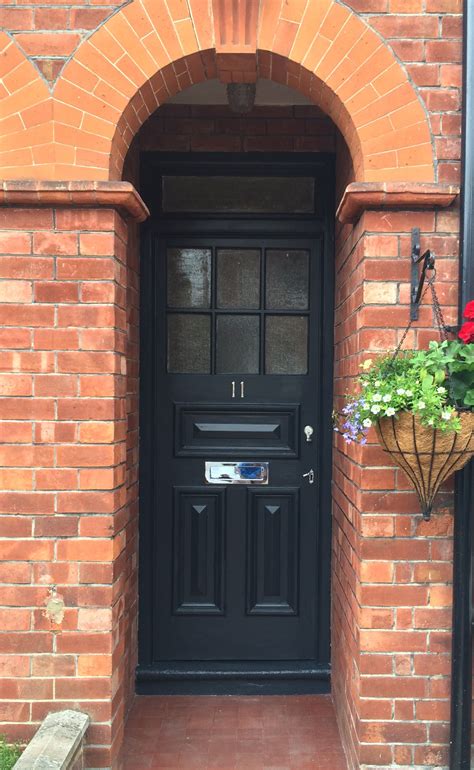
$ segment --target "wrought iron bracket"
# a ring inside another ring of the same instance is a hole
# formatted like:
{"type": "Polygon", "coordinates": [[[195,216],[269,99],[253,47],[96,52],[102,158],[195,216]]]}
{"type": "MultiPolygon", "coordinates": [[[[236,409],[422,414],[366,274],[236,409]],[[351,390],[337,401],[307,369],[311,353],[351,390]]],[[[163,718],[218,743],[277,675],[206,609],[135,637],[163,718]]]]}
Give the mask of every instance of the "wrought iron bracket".
{"type": "Polygon", "coordinates": [[[419,310],[419,306],[426,277],[427,270],[434,270],[435,264],[435,258],[429,249],[424,254],[420,255],[421,248],[420,245],[420,228],[412,228],[411,251],[411,289],[410,320],[414,321],[418,320],[419,310]],[[420,274],[418,266],[422,261],[422,268],[420,274]]]}

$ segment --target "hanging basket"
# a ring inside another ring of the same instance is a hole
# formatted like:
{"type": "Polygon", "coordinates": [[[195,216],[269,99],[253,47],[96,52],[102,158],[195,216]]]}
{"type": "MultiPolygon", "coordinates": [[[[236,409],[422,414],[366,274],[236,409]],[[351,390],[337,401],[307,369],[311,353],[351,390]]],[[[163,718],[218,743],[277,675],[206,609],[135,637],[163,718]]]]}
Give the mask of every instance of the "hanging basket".
{"type": "Polygon", "coordinates": [[[413,483],[419,497],[424,520],[429,520],[435,497],[441,484],[455,472],[461,469],[474,454],[474,412],[463,412],[459,414],[461,421],[461,428],[460,432],[450,431],[445,432],[422,425],[418,416],[410,412],[402,412],[396,417],[384,417],[379,420],[376,429],[382,445],[392,456],[397,465],[402,468],[413,483]]]}

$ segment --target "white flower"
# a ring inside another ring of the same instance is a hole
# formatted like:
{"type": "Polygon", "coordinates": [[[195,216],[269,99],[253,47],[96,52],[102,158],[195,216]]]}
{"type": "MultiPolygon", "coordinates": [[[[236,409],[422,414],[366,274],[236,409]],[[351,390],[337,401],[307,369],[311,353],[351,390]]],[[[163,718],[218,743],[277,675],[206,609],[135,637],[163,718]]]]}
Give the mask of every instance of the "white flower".
{"type": "Polygon", "coordinates": [[[364,419],[363,424],[364,427],[369,428],[372,426],[372,422],[369,418],[365,418],[367,419],[364,419]]]}
{"type": "Polygon", "coordinates": [[[372,359],[367,359],[362,363],[360,364],[360,368],[361,368],[366,371],[367,370],[370,368],[373,362],[372,359]]]}
{"type": "Polygon", "coordinates": [[[381,411],[381,407],[377,405],[373,405],[371,408],[371,412],[374,414],[377,414],[381,411]]]}
{"type": "Polygon", "coordinates": [[[375,386],[376,387],[380,387],[382,383],[380,383],[382,382],[378,380],[374,382],[375,386]]]}
{"type": "Polygon", "coordinates": [[[421,410],[427,407],[424,401],[422,400],[420,400],[417,405],[419,407],[417,408],[421,410]]]}
{"type": "Polygon", "coordinates": [[[395,409],[392,407],[388,407],[385,412],[385,415],[391,417],[389,416],[393,416],[395,413],[395,409]]]}
{"type": "Polygon", "coordinates": [[[396,392],[397,392],[398,395],[404,395],[406,392],[404,388],[398,388],[396,392]]]}
{"type": "Polygon", "coordinates": [[[441,386],[437,388],[437,393],[440,394],[445,394],[447,389],[442,386],[441,386]]]}
{"type": "Polygon", "coordinates": [[[392,398],[391,394],[385,394],[383,397],[383,402],[387,403],[392,400],[390,399],[392,398]]]}
{"type": "Polygon", "coordinates": [[[446,420],[447,421],[451,419],[452,417],[452,413],[453,412],[445,410],[447,411],[442,412],[442,419],[446,420]]]}
{"type": "Polygon", "coordinates": [[[408,396],[406,397],[411,397],[413,396],[413,392],[411,390],[407,389],[405,393],[408,396]]]}
{"type": "Polygon", "coordinates": [[[373,395],[372,399],[374,402],[378,402],[382,401],[382,395],[378,393],[377,393],[373,395]]]}

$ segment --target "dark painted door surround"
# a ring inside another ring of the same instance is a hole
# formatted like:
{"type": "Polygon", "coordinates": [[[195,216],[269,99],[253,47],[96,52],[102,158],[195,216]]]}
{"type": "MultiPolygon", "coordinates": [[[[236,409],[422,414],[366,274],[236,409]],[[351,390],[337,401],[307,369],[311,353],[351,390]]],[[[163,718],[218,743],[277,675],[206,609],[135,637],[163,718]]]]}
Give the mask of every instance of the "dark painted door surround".
{"type": "MultiPolygon", "coordinates": [[[[142,281],[141,436],[141,585],[140,664],[137,677],[139,692],[314,692],[328,689],[328,581],[330,512],[328,502],[328,402],[331,362],[327,340],[331,305],[330,232],[322,205],[321,220],[312,215],[218,216],[158,214],[143,233],[142,281]]],[[[299,184],[294,166],[288,184],[299,184]]],[[[218,184],[225,186],[224,166],[218,184]]]]}

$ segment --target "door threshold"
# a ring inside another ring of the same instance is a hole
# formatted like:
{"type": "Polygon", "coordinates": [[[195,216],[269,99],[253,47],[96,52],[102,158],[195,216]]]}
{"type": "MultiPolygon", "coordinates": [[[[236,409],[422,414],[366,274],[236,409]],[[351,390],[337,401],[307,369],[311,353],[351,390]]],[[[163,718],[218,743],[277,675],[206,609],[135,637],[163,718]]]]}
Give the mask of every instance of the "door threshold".
{"type": "Polygon", "coordinates": [[[312,662],[258,663],[246,662],[218,663],[199,662],[165,663],[138,666],[136,672],[136,694],[160,695],[259,695],[324,694],[330,692],[330,667],[326,664],[316,664],[312,662]]]}

